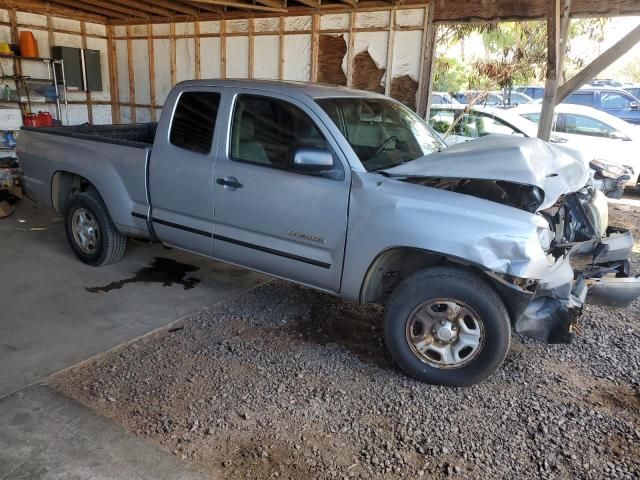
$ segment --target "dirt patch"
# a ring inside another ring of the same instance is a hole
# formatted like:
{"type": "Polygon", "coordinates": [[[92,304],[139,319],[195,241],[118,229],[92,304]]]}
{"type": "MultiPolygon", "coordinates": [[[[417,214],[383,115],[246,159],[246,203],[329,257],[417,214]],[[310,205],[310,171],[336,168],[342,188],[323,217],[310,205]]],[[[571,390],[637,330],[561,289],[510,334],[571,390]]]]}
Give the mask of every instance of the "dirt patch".
{"type": "MultiPolygon", "coordinates": [[[[123,347],[81,367],[66,371],[52,380],[54,387],[125,426],[131,433],[152,442],[215,478],[235,479],[248,478],[382,478],[389,479],[410,478],[554,478],[567,479],[638,478],[640,474],[640,357],[640,302],[623,311],[588,306],[585,310],[584,333],[570,345],[544,345],[515,336],[503,368],[482,384],[466,389],[450,389],[420,384],[397,372],[384,350],[382,340],[382,310],[372,307],[358,307],[331,296],[276,280],[214,309],[196,314],[179,325],[123,347]]],[[[631,227],[640,239],[640,207],[616,210],[617,203],[611,209],[611,224],[631,227]]],[[[633,268],[639,267],[636,253],[633,268]]]]}

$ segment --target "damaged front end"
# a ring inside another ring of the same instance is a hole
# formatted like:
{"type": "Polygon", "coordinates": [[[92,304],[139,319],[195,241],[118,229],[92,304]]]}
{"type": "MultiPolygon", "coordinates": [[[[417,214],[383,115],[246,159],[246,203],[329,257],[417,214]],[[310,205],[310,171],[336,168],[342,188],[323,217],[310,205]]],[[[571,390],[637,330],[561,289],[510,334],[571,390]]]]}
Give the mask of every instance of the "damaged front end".
{"type": "Polygon", "coordinates": [[[548,253],[555,259],[554,267],[544,278],[523,288],[515,279],[500,278],[502,288],[510,288],[513,300],[510,306],[515,332],[549,343],[570,343],[573,334],[578,328],[578,320],[585,302],[619,308],[627,308],[640,294],[640,276],[630,276],[630,259],[634,242],[630,231],[613,227],[607,228],[608,218],[602,218],[602,208],[596,208],[597,195],[592,189],[584,189],[579,192],[564,196],[552,207],[540,212],[548,221],[553,236],[548,253]]]}

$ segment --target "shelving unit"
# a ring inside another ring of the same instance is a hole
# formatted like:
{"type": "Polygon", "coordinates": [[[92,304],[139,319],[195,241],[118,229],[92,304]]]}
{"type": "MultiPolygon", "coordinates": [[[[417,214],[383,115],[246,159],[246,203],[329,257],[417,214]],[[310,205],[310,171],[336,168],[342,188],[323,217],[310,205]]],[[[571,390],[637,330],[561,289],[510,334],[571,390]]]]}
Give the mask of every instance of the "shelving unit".
{"type": "Polygon", "coordinates": [[[26,57],[2,54],[0,59],[11,59],[14,63],[14,75],[2,75],[0,78],[3,81],[10,80],[15,82],[17,99],[0,99],[0,104],[14,104],[18,105],[23,113],[34,113],[31,106],[41,104],[56,104],[56,118],[62,125],[63,121],[62,110],[62,105],[64,105],[64,118],[68,121],[68,106],[66,80],[64,74],[64,61],[45,57],[26,57]],[[23,74],[22,62],[26,61],[39,62],[47,65],[48,78],[43,78],[33,77],[23,74]],[[36,98],[31,99],[32,91],[29,85],[31,83],[46,83],[54,87],[55,94],[51,99],[47,99],[47,96],[43,96],[44,100],[40,100],[36,98]],[[55,65],[60,65],[60,70],[62,73],[62,78],[58,80],[55,65]]]}

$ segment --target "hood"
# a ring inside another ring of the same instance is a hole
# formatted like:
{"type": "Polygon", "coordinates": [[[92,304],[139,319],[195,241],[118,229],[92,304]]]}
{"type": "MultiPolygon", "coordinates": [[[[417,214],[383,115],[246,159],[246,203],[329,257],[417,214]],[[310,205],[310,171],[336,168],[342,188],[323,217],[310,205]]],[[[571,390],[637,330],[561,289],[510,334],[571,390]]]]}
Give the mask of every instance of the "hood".
{"type": "Polygon", "coordinates": [[[577,191],[586,185],[590,177],[590,170],[576,151],[564,147],[553,145],[539,139],[497,135],[484,137],[477,140],[456,145],[439,152],[427,155],[399,166],[384,170],[389,176],[490,180],[511,182],[515,184],[535,186],[543,191],[544,199],[538,210],[542,210],[551,206],[563,195],[577,191]]]}

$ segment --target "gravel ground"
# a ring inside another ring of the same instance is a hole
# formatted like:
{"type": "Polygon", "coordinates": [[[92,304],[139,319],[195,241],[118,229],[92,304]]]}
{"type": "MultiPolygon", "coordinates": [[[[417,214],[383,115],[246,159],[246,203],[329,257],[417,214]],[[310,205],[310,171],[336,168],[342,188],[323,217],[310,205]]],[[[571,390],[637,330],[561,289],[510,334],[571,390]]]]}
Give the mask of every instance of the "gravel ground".
{"type": "MultiPolygon", "coordinates": [[[[383,348],[381,333],[382,312],[378,308],[354,306],[333,297],[284,282],[275,281],[208,311],[201,312],[169,329],[123,347],[85,365],[64,372],[52,380],[55,387],[125,426],[129,431],[174,453],[193,467],[220,479],[273,478],[537,478],[640,479],[640,301],[624,311],[589,306],[584,312],[583,333],[570,345],[547,346],[515,336],[504,366],[485,383],[466,389],[450,389],[420,384],[396,371],[383,348]]],[[[640,240],[640,195],[630,200],[611,206],[612,223],[634,228],[640,240]]],[[[640,242],[636,242],[635,270],[640,270],[640,242]]]]}

